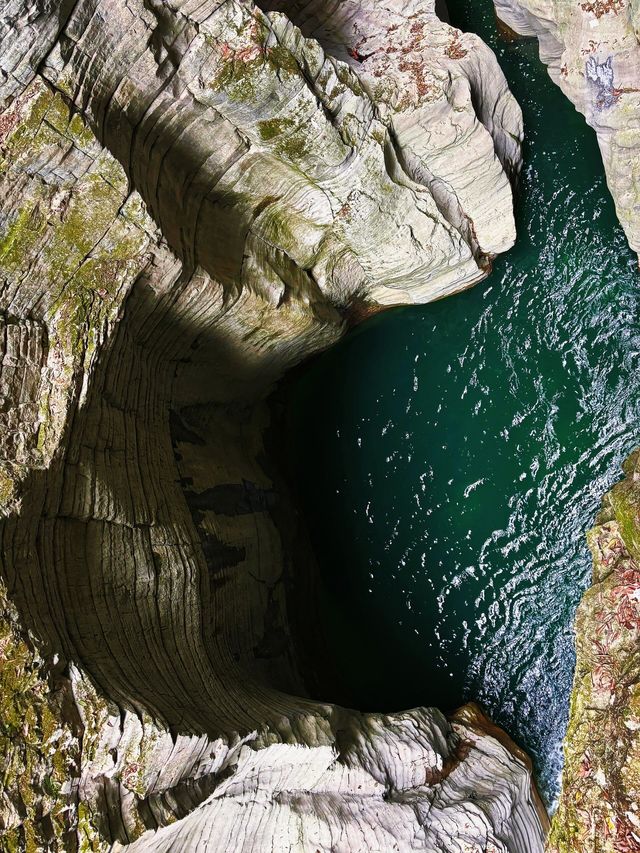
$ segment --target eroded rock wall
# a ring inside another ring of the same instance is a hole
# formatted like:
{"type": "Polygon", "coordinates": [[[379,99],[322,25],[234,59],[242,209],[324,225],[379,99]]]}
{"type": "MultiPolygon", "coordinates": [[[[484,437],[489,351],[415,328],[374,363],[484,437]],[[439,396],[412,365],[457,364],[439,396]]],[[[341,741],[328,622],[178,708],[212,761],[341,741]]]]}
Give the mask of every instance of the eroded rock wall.
{"type": "MultiPolygon", "coordinates": [[[[454,77],[456,97],[444,86],[410,104],[377,103],[368,77],[306,37],[281,13],[264,13],[249,3],[84,2],[62,5],[43,2],[5,5],[0,169],[1,433],[2,658],[3,718],[0,745],[7,768],[0,801],[0,826],[7,849],[266,850],[542,850],[544,829],[526,760],[470,710],[450,722],[434,708],[381,716],[346,710],[306,698],[287,615],[286,583],[312,565],[285,553],[282,526],[293,516],[264,467],[265,395],[283,371],[344,334],[343,312],[353,304],[380,305],[429,300],[466,287],[483,275],[492,255],[513,241],[510,186],[504,172],[518,169],[519,114],[489,51],[473,62],[455,54],[433,65],[435,78],[454,77]],[[441,147],[423,146],[418,129],[453,111],[449,123],[480,150],[495,204],[479,204],[441,147]],[[483,78],[479,63],[492,81],[478,115],[469,92],[483,78]],[[453,190],[444,200],[425,170],[452,178],[453,190]],[[486,219],[493,214],[499,223],[493,243],[486,219]],[[497,105],[495,126],[481,115],[497,105]],[[412,108],[421,123],[411,130],[412,108]]],[[[421,55],[427,25],[444,47],[465,37],[439,23],[426,3],[408,51],[421,55]]],[[[400,57],[383,75],[398,96],[406,83],[400,57]]]]}
{"type": "Polygon", "coordinates": [[[568,731],[565,742],[565,762],[559,808],[553,820],[548,850],[560,852],[594,850],[594,841],[603,853],[640,850],[640,548],[640,487],[639,454],[637,450],[625,464],[626,477],[607,494],[595,527],[587,535],[593,558],[593,584],[583,597],[575,622],[577,658],[568,731]]]}
{"type": "Polygon", "coordinates": [[[497,17],[517,33],[539,38],[541,60],[547,64],[550,75],[596,132],[609,189],[614,199],[617,214],[633,252],[640,253],[640,52],[637,3],[630,0],[506,0],[494,0],[497,17]]]}

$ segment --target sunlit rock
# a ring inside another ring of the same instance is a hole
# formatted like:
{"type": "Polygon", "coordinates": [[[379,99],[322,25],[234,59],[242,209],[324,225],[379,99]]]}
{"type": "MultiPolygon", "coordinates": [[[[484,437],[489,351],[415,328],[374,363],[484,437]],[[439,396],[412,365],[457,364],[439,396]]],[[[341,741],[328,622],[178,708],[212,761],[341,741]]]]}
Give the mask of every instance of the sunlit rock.
{"type": "Polygon", "coordinates": [[[589,532],[588,539],[593,558],[593,586],[585,593],[577,613],[575,626],[577,658],[569,725],[564,747],[565,763],[559,808],[553,820],[549,849],[555,853],[590,849],[595,836],[603,853],[640,848],[640,700],[640,568],[638,544],[640,489],[638,483],[638,454],[637,450],[625,464],[626,477],[606,495],[596,526],[589,532]]]}
{"type": "Polygon", "coordinates": [[[640,45],[638,41],[637,5],[631,0],[562,0],[556,3],[549,0],[494,0],[496,12],[500,20],[518,34],[538,37],[541,59],[547,64],[550,75],[595,130],[602,155],[608,186],[614,200],[617,214],[631,247],[636,253],[640,252],[640,45]]]}

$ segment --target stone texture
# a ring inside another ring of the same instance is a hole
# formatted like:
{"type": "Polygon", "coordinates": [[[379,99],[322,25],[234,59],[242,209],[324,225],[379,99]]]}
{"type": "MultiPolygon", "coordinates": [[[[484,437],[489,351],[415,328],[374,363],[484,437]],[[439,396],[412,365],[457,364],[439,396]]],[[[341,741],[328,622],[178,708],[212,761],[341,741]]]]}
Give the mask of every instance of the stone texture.
{"type": "Polygon", "coordinates": [[[640,527],[638,451],[625,464],[626,479],[616,485],[604,499],[602,511],[588,538],[593,557],[593,585],[586,593],[579,607],[575,623],[577,659],[568,732],[565,743],[565,763],[560,804],[553,820],[548,849],[554,853],[597,849],[603,853],[640,850],[640,555],[637,538],[640,527]]]}
{"type": "Polygon", "coordinates": [[[414,181],[429,188],[440,210],[464,236],[477,258],[490,257],[512,246],[515,236],[508,177],[514,178],[520,169],[521,113],[489,48],[474,34],[464,33],[439,20],[431,3],[420,0],[380,3],[369,0],[328,3],[317,0],[310,2],[262,2],[263,8],[285,10],[306,35],[314,37],[330,53],[348,64],[375,105],[375,112],[387,128],[404,170],[414,181]]]}
{"type": "Polygon", "coordinates": [[[506,0],[494,0],[496,12],[500,20],[517,33],[538,37],[541,59],[547,64],[550,75],[585,118],[597,135],[609,189],[614,199],[617,215],[633,251],[640,253],[640,45],[638,41],[638,4],[630,0],[506,0]]]}
{"type": "MultiPolygon", "coordinates": [[[[296,576],[313,573],[313,559],[286,551],[295,516],[265,463],[266,395],[282,372],[345,333],[344,312],[353,307],[429,300],[466,287],[485,274],[490,257],[513,241],[510,188],[504,172],[518,170],[520,117],[490,52],[438,22],[427,3],[402,30],[403,55],[383,61],[384,77],[397,91],[379,98],[370,90],[377,68],[361,71],[300,32],[284,15],[241,2],[83,2],[60,6],[42,1],[4,6],[3,70],[0,179],[0,552],[2,559],[0,674],[3,692],[1,824],[7,849],[259,850],[542,851],[544,824],[525,757],[471,707],[449,721],[435,708],[385,715],[346,710],[307,698],[290,626],[296,576]],[[486,178],[481,199],[456,165],[457,151],[468,166],[475,145],[486,178]],[[406,104],[397,94],[428,71],[438,82],[432,101],[418,84],[406,104]],[[459,133],[450,163],[446,146],[459,133]],[[429,68],[414,65],[424,52],[429,68]],[[434,139],[421,135],[433,123],[434,139]]],[[[368,37],[386,38],[376,22],[368,37]]]]}
{"type": "Polygon", "coordinates": [[[318,289],[334,303],[345,304],[356,295],[383,305],[437,298],[479,280],[488,258],[514,243],[511,191],[488,132],[473,111],[469,82],[482,66],[488,79],[485,112],[495,114],[493,125],[497,149],[512,170],[519,164],[520,113],[489,50],[476,60],[447,58],[456,33],[425,12],[410,25],[419,29],[406,49],[374,70],[386,82],[388,108],[377,91],[370,97],[366,88],[368,77],[323,51],[318,42],[306,40],[282,13],[263,14],[250,3],[120,4],[104,19],[93,15],[94,2],[85,2],[71,15],[61,39],[46,60],[43,74],[85,111],[98,135],[124,166],[173,249],[185,260],[196,262],[229,289],[250,288],[277,302],[294,292],[307,301],[318,301],[318,289]],[[415,139],[426,136],[408,114],[415,101],[426,104],[415,116],[439,115],[432,152],[415,147],[415,139]],[[409,58],[415,66],[426,40],[438,37],[438,60],[417,71],[402,71],[409,58]],[[438,156],[438,149],[460,136],[456,151],[438,156]],[[441,175],[429,173],[430,160],[441,175]]]}

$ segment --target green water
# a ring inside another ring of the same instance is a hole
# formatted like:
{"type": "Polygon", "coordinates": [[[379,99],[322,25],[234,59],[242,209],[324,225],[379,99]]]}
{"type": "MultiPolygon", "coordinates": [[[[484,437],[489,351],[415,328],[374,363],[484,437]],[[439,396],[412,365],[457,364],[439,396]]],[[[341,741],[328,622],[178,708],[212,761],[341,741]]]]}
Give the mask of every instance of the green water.
{"type": "Polygon", "coordinates": [[[531,40],[508,45],[497,40],[491,0],[477,0],[472,10],[458,0],[448,3],[453,24],[479,33],[492,46],[523,109],[527,139],[517,210],[517,247],[496,262],[490,278],[468,292],[428,306],[390,311],[365,323],[285,385],[286,443],[293,481],[323,573],[322,616],[330,641],[328,660],[337,671],[324,677],[321,695],[369,710],[393,710],[434,703],[447,710],[473,697],[533,756],[541,790],[550,804],[556,794],[573,668],[572,619],[590,575],[590,561],[584,538],[606,489],[618,478],[621,460],[640,440],[639,278],[635,261],[617,224],[593,133],[549,79],[531,40]]]}

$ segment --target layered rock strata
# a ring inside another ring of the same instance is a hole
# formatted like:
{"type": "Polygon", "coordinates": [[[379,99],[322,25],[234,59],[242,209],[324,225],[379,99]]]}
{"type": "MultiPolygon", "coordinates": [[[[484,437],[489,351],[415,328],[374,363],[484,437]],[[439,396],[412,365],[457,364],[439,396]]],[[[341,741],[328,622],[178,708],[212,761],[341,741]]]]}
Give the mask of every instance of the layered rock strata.
{"type": "Polygon", "coordinates": [[[339,2],[264,0],[262,7],[286,12],[305,34],[314,38],[332,55],[338,57],[353,70],[389,132],[405,172],[428,189],[448,220],[460,230],[476,256],[490,257],[511,246],[515,236],[508,180],[516,175],[520,166],[520,117],[504,77],[489,48],[475,34],[463,33],[438,19],[431,4],[420,0],[393,0],[384,4],[369,0],[339,2]]]}
{"type": "Polygon", "coordinates": [[[497,17],[518,34],[538,37],[541,59],[547,64],[550,75],[596,132],[609,189],[614,199],[617,215],[633,251],[640,254],[640,56],[638,3],[631,0],[495,0],[497,17]]]}
{"type": "MultiPolygon", "coordinates": [[[[264,466],[265,397],[276,378],[303,357],[334,342],[344,331],[343,311],[353,304],[382,305],[433,299],[469,285],[483,275],[492,255],[513,241],[510,189],[504,171],[517,169],[521,118],[489,51],[473,62],[450,54],[433,72],[443,85],[400,104],[406,69],[387,64],[383,78],[397,93],[377,101],[368,77],[302,34],[286,17],[239,2],[23,3],[14,0],[3,10],[0,194],[0,292],[3,332],[0,349],[1,655],[3,781],[0,796],[0,826],[7,849],[258,850],[541,851],[545,829],[524,757],[470,708],[450,721],[434,708],[387,715],[358,713],[307,699],[287,616],[288,590],[312,565],[286,552],[286,526],[294,517],[264,466]],[[455,152],[478,144],[478,174],[487,174],[482,200],[455,170],[455,152]],[[425,144],[420,133],[438,115],[440,135],[450,113],[452,163],[442,143],[425,144]],[[487,90],[477,89],[486,69],[487,90]]],[[[426,3],[407,54],[416,63],[428,28],[464,46],[464,36],[439,23],[426,3]]]]}

